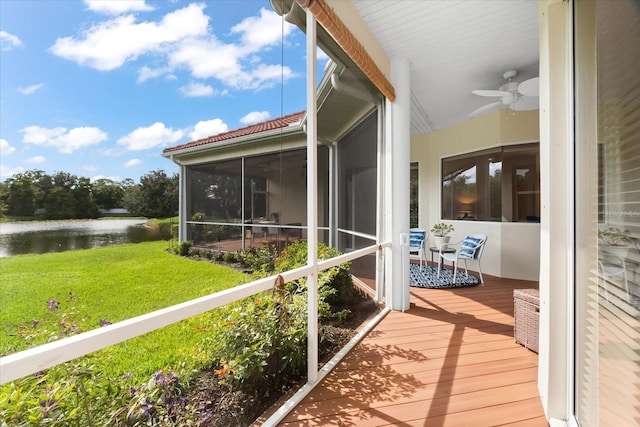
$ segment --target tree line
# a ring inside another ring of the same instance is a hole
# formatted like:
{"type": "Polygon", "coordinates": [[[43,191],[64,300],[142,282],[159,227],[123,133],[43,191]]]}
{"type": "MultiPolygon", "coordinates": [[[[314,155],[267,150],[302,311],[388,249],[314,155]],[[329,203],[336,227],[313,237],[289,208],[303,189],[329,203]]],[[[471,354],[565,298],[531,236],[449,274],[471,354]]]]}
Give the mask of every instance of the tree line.
{"type": "Polygon", "coordinates": [[[130,215],[160,218],[176,215],[178,210],[179,190],[179,182],[178,173],[168,177],[164,170],[152,171],[141,177],[138,185],[130,178],[119,181],[104,178],[93,181],[85,177],[80,177],[67,172],[56,172],[51,175],[41,170],[35,169],[13,175],[0,184],[0,218],[5,216],[42,218],[47,219],[73,219],[96,218],[101,215],[101,209],[107,210],[119,208],[127,209],[130,215]]]}

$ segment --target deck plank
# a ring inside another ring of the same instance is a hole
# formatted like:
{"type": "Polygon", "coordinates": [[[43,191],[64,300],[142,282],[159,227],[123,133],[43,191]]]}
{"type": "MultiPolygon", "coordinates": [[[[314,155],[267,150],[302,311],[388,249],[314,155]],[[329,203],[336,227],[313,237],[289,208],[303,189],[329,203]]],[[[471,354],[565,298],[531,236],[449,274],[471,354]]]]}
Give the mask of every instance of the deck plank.
{"type": "Polygon", "coordinates": [[[485,286],[449,290],[441,289],[436,290],[411,288],[411,308],[405,312],[391,312],[363,339],[309,395],[284,418],[280,426],[338,425],[343,426],[458,426],[511,425],[523,427],[547,426],[537,389],[537,354],[513,342],[513,289],[537,287],[537,283],[485,276],[485,286]]]}

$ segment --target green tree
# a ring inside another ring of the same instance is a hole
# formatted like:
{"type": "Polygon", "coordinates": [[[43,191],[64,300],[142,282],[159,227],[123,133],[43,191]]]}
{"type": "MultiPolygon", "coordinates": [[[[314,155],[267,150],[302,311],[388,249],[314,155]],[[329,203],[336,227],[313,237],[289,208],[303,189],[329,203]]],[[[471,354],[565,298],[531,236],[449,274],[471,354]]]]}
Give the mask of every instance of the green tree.
{"type": "Polygon", "coordinates": [[[76,186],[72,190],[72,194],[74,201],[74,213],[76,218],[97,218],[99,215],[99,211],[92,195],[92,185],[89,178],[81,177],[78,178],[76,186]]]}
{"type": "Polygon", "coordinates": [[[176,173],[171,177],[167,176],[163,170],[155,170],[141,177],[139,184],[129,188],[126,193],[124,200],[125,207],[133,214],[149,217],[168,217],[173,215],[177,212],[178,206],[178,177],[176,173]]]}
{"type": "Polygon", "coordinates": [[[36,169],[25,171],[23,175],[30,179],[34,183],[35,187],[35,210],[44,208],[44,201],[45,201],[49,191],[53,188],[52,177],[41,170],[36,169]]]}
{"type": "Polygon", "coordinates": [[[8,184],[7,211],[9,215],[24,216],[33,216],[35,211],[36,203],[36,186],[30,177],[25,174],[17,174],[7,180],[8,184]]]}
{"type": "Polygon", "coordinates": [[[47,219],[67,219],[76,217],[75,202],[74,198],[70,191],[65,190],[63,187],[54,187],[49,193],[45,203],[46,215],[47,219]]]}
{"type": "Polygon", "coordinates": [[[97,206],[102,209],[110,209],[123,207],[123,201],[125,192],[125,188],[119,182],[104,178],[103,179],[99,179],[93,182],[93,198],[97,206]]]}

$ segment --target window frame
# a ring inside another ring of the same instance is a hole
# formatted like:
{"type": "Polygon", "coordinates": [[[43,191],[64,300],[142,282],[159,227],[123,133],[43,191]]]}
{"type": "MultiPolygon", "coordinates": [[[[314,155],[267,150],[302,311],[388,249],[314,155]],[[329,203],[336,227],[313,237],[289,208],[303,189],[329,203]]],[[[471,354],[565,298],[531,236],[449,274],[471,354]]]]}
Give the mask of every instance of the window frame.
{"type": "Polygon", "coordinates": [[[504,144],[442,157],[440,161],[440,218],[444,220],[469,220],[485,222],[510,223],[540,223],[540,142],[536,141],[524,141],[512,144],[504,144]],[[500,162],[500,206],[492,206],[491,194],[493,194],[491,179],[494,175],[489,166],[500,162]],[[518,171],[526,169],[534,172],[533,187],[524,192],[518,190],[513,178],[518,175],[518,171]],[[472,180],[467,188],[467,194],[456,193],[455,188],[447,190],[446,183],[455,184],[455,178],[465,176],[466,171],[473,171],[466,175],[472,180]],[[527,193],[529,197],[530,212],[523,217],[522,209],[518,209],[517,196],[527,193]],[[521,163],[514,162],[519,152],[533,157],[528,160],[528,168],[523,168],[521,163]],[[510,176],[505,180],[505,166],[510,176]],[[491,214],[496,212],[500,212],[500,217],[491,214]],[[484,164],[486,168],[478,168],[484,164]]]}

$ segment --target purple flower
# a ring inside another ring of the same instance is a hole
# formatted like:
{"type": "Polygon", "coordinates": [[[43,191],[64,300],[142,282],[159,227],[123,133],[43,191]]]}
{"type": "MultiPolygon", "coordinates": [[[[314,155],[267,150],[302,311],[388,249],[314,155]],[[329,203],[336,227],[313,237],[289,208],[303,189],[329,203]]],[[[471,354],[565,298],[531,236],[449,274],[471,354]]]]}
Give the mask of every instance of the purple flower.
{"type": "Polygon", "coordinates": [[[54,399],[50,399],[46,400],[41,400],[39,403],[44,418],[48,418],[49,417],[49,413],[53,408],[54,404],[55,406],[56,400],[54,399]]]}
{"type": "Polygon", "coordinates": [[[39,320],[33,320],[32,324],[32,328],[35,329],[39,324],[39,320]]]}
{"type": "Polygon", "coordinates": [[[100,327],[102,327],[107,326],[112,324],[112,322],[109,322],[111,321],[101,319],[99,323],[100,327]]]}
{"type": "Polygon", "coordinates": [[[144,416],[146,417],[150,417],[154,415],[155,413],[155,405],[147,398],[145,402],[141,405],[141,409],[144,416]]]}
{"type": "Polygon", "coordinates": [[[49,299],[47,302],[47,306],[50,311],[53,311],[59,308],[59,302],[55,299],[49,299]]]}

